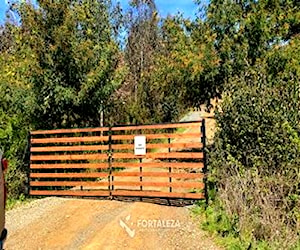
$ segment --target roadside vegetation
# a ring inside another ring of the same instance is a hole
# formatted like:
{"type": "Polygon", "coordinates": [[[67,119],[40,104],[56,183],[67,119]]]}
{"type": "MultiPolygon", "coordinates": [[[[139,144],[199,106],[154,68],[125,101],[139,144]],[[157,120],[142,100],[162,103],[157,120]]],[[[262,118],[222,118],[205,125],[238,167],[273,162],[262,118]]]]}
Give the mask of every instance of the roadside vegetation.
{"type": "Polygon", "coordinates": [[[204,222],[203,227],[218,236],[229,249],[295,249],[300,246],[300,157],[300,62],[300,1],[227,1],[213,0],[206,6],[196,0],[197,15],[191,19],[186,19],[181,15],[161,17],[153,0],[132,0],[129,8],[123,11],[119,5],[107,0],[37,1],[36,6],[26,1],[12,4],[7,12],[7,17],[0,30],[0,146],[11,163],[6,178],[10,199],[24,199],[28,182],[29,161],[28,148],[29,130],[166,122],[177,121],[188,109],[205,104],[208,110],[212,107],[210,102],[214,97],[221,100],[215,114],[217,125],[214,141],[208,150],[209,176],[208,180],[210,200],[206,210],[202,205],[196,210],[201,212],[204,222]]]}
{"type": "Polygon", "coordinates": [[[228,248],[237,249],[298,249],[300,245],[300,136],[300,99],[299,85],[300,75],[300,41],[299,37],[300,19],[300,5],[295,1],[282,2],[278,1],[246,1],[238,3],[224,1],[211,1],[207,11],[207,21],[216,34],[216,45],[220,60],[218,70],[223,83],[222,101],[215,115],[217,126],[214,143],[209,150],[209,171],[210,203],[205,212],[206,220],[202,227],[223,237],[223,242],[228,248]]]}

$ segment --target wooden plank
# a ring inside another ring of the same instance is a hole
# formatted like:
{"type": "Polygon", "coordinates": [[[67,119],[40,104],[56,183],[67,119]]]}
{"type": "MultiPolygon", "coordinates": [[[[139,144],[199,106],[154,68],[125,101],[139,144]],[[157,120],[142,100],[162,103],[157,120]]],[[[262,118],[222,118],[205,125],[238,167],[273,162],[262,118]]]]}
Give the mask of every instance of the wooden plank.
{"type": "Polygon", "coordinates": [[[88,191],[70,190],[30,190],[30,195],[47,196],[87,196],[91,197],[96,196],[109,196],[109,191],[98,191],[100,190],[92,191],[88,191]]]}
{"type": "MultiPolygon", "coordinates": [[[[197,127],[201,126],[202,121],[194,121],[196,122],[184,123],[164,124],[144,125],[134,126],[136,125],[130,126],[125,126],[113,127],[111,131],[130,130],[153,129],[158,129],[175,128],[179,128],[184,127],[188,128],[193,127],[197,127]]],[[[109,131],[109,127],[98,127],[96,128],[84,128],[64,129],[43,130],[39,130],[33,131],[32,130],[31,135],[52,134],[62,134],[77,133],[96,132],[105,131],[109,131]]]]}
{"type": "Polygon", "coordinates": [[[41,147],[31,147],[31,152],[53,152],[70,151],[91,151],[104,150],[108,150],[110,146],[106,145],[85,145],[83,146],[59,146],[41,147]]]}
{"type": "MultiPolygon", "coordinates": [[[[199,138],[199,142],[201,137],[202,136],[200,132],[198,133],[179,133],[161,134],[143,134],[145,135],[147,140],[156,139],[160,139],[169,138],[173,139],[178,138],[199,138]]],[[[112,140],[133,140],[136,135],[113,135],[112,138],[112,140]]]]}
{"type": "Polygon", "coordinates": [[[76,164],[72,163],[66,163],[64,164],[30,164],[30,168],[33,169],[105,169],[109,167],[108,164],[109,163],[80,163],[76,164]]]}
{"type": "Polygon", "coordinates": [[[104,159],[108,159],[108,155],[106,154],[79,154],[77,155],[31,155],[30,158],[31,161],[44,161],[61,160],[95,160],[104,159]]]}
{"type": "Polygon", "coordinates": [[[153,162],[145,163],[133,162],[127,163],[117,162],[113,162],[112,165],[112,167],[116,167],[133,168],[141,167],[146,168],[170,168],[168,167],[175,168],[185,168],[194,169],[203,168],[204,166],[203,162],[193,163],[195,162],[187,162],[189,163],[181,162],[183,163],[175,162],[153,162]]]}
{"type": "MultiPolygon", "coordinates": [[[[203,148],[203,144],[201,143],[169,143],[171,144],[165,143],[148,143],[146,147],[148,148],[146,149],[165,148],[184,148],[203,148]]],[[[113,144],[112,147],[113,150],[128,149],[134,150],[134,144],[113,144]]]]}
{"type": "Polygon", "coordinates": [[[113,181],[112,184],[113,185],[117,188],[119,188],[116,186],[134,186],[153,187],[165,187],[184,188],[204,188],[204,183],[198,182],[171,182],[173,183],[167,182],[135,182],[117,181],[113,181]]]}
{"type": "Polygon", "coordinates": [[[31,139],[31,144],[39,144],[58,143],[63,143],[80,142],[95,142],[104,141],[108,141],[109,137],[107,136],[89,136],[91,137],[86,136],[84,137],[69,137],[51,138],[35,138],[31,139]]]}
{"type": "Polygon", "coordinates": [[[33,131],[32,130],[31,135],[50,134],[60,134],[77,133],[95,132],[105,131],[109,131],[109,128],[105,127],[99,127],[97,128],[84,128],[66,129],[61,129],[45,130],[41,130],[33,131]]]}
{"type": "Polygon", "coordinates": [[[100,173],[30,173],[30,178],[95,178],[104,177],[108,177],[109,173],[102,172],[100,173]]]}
{"type": "Polygon", "coordinates": [[[195,152],[172,152],[168,153],[148,153],[145,155],[138,156],[133,154],[134,153],[114,153],[112,156],[113,159],[133,159],[138,158],[136,159],[142,158],[161,159],[168,159],[172,158],[177,159],[203,159],[203,153],[201,152],[193,153],[195,152]]]}
{"type": "Polygon", "coordinates": [[[196,122],[187,123],[183,123],[165,124],[157,124],[151,125],[127,126],[114,127],[113,126],[112,131],[129,130],[133,130],[150,129],[161,129],[172,128],[176,128],[187,127],[185,128],[194,127],[200,127],[202,122],[203,121],[194,121],[196,122]]]}
{"type": "Polygon", "coordinates": [[[188,178],[190,179],[203,178],[203,174],[201,173],[178,173],[160,172],[114,172],[113,171],[112,176],[118,177],[116,176],[129,177],[135,176],[150,177],[164,177],[181,178],[188,178]]]}
{"type": "Polygon", "coordinates": [[[204,194],[202,193],[175,193],[152,191],[135,191],[113,190],[112,193],[112,195],[117,196],[126,196],[145,197],[150,197],[169,198],[177,198],[196,199],[202,199],[204,198],[204,194]]]}
{"type": "Polygon", "coordinates": [[[31,181],[30,184],[30,186],[48,186],[46,187],[53,186],[57,187],[60,186],[64,186],[68,187],[79,186],[89,187],[89,186],[93,187],[104,186],[108,186],[108,181],[104,182],[99,182],[93,181],[95,182],[75,181],[31,181]]]}

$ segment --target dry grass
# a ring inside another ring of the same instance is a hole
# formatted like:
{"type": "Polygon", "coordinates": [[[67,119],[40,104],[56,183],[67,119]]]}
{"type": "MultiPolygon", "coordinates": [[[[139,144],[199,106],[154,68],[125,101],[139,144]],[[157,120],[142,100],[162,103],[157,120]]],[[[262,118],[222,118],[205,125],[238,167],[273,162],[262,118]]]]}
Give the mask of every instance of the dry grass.
{"type": "Polygon", "coordinates": [[[299,186],[300,180],[299,170],[293,169],[280,173],[272,174],[267,176],[260,174],[256,171],[250,170],[243,171],[243,173],[237,169],[230,168],[223,172],[223,177],[220,181],[219,196],[229,217],[233,218],[237,215],[239,219],[238,226],[238,230],[243,236],[256,241],[264,241],[271,242],[272,247],[280,249],[294,245],[299,241],[300,223],[300,200],[297,194],[299,186]]]}

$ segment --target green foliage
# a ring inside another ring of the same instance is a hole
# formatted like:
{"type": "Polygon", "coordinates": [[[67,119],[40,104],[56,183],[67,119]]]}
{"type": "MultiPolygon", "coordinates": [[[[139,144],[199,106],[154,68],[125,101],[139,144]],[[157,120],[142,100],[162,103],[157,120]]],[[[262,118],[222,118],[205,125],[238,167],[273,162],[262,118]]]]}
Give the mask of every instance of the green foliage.
{"type": "MultiPolygon", "coordinates": [[[[216,200],[208,206],[209,207],[204,208],[203,204],[200,204],[192,210],[193,214],[202,222],[201,228],[211,234],[216,242],[227,249],[234,249],[238,250],[251,249],[267,250],[278,249],[282,249],[282,245],[277,245],[272,242],[263,240],[259,241],[255,241],[250,237],[246,237],[239,232],[238,225],[238,216],[231,218],[228,215],[220,202],[216,200]]],[[[299,241],[287,248],[288,249],[298,249],[300,245],[300,241],[299,241]]]]}
{"type": "Polygon", "coordinates": [[[13,198],[9,198],[6,203],[6,209],[9,210],[13,209],[19,206],[23,205],[27,203],[29,203],[35,200],[35,199],[30,198],[26,198],[24,194],[21,194],[17,199],[13,198]]]}
{"type": "Polygon", "coordinates": [[[299,20],[300,9],[297,1],[245,1],[237,2],[216,0],[209,3],[205,22],[210,26],[212,32],[215,36],[214,46],[219,57],[219,63],[215,69],[213,89],[218,93],[222,93],[222,104],[216,114],[218,129],[213,147],[210,151],[209,162],[211,173],[209,180],[210,193],[214,195],[214,199],[205,213],[207,217],[204,227],[211,232],[216,232],[227,242],[226,246],[231,249],[244,249],[250,247],[257,249],[279,249],[284,248],[293,249],[299,246],[300,219],[299,214],[299,184],[300,180],[299,165],[300,154],[299,139],[300,128],[299,117],[300,104],[299,29],[299,20]]]}
{"type": "Polygon", "coordinates": [[[0,30],[0,39],[1,43],[0,52],[0,145],[10,163],[6,178],[10,199],[16,199],[21,194],[26,192],[27,175],[29,170],[27,152],[28,134],[31,129],[53,128],[87,126],[99,126],[100,122],[99,113],[106,109],[108,100],[111,94],[123,80],[124,74],[119,74],[123,71],[119,64],[120,55],[117,43],[114,39],[113,24],[114,22],[109,1],[64,1],[39,1],[38,7],[26,2],[14,4],[12,8],[20,18],[20,25],[8,21],[0,30]]]}
{"type": "Polygon", "coordinates": [[[228,1],[212,0],[205,11],[206,17],[188,21],[179,15],[172,17],[160,18],[154,1],[136,0],[131,2],[129,11],[122,14],[119,8],[113,9],[110,1],[90,0],[55,0],[51,1],[38,1],[37,6],[24,1],[12,7],[20,19],[19,25],[8,21],[0,30],[0,144],[10,162],[9,170],[6,176],[10,200],[19,199],[23,201],[29,161],[26,157],[27,135],[31,129],[49,129],[66,127],[99,126],[101,122],[100,114],[104,113],[105,124],[169,122],[176,120],[189,108],[205,103],[210,107],[210,99],[215,97],[222,98],[222,104],[216,115],[218,129],[214,143],[209,153],[209,165],[211,172],[208,181],[209,193],[212,200],[206,211],[199,210],[206,215],[203,229],[216,233],[224,239],[223,243],[230,249],[242,249],[249,248],[266,249],[299,246],[300,214],[299,184],[300,134],[300,72],[299,1],[228,1]],[[126,27],[126,32],[119,27],[126,27]]]}
{"type": "MultiPolygon", "coordinates": [[[[198,37],[200,30],[204,33],[205,29],[201,23],[193,24],[188,20],[186,20],[179,16],[173,18],[169,17],[164,20],[162,24],[162,47],[159,54],[157,55],[156,62],[151,75],[152,83],[152,87],[157,104],[163,103],[172,107],[176,113],[175,119],[188,107],[198,106],[208,100],[213,96],[208,87],[204,86],[201,80],[208,69],[217,65],[218,61],[213,49],[209,40],[211,37],[209,33],[205,34],[206,37],[201,39],[198,37]]],[[[166,121],[171,120],[167,116],[166,121]]]]}
{"type": "Polygon", "coordinates": [[[169,17],[165,19],[159,19],[154,5],[149,2],[145,3],[142,1],[134,5],[135,9],[131,10],[130,15],[131,24],[129,27],[129,33],[125,56],[129,71],[128,78],[124,86],[123,93],[127,87],[132,96],[122,100],[127,106],[126,112],[131,123],[171,122],[178,119],[187,108],[197,106],[214,97],[215,93],[209,83],[202,81],[203,78],[209,78],[216,73],[212,70],[218,63],[218,59],[213,47],[213,36],[202,22],[193,22],[186,20],[181,16],[169,17]]]}
{"type": "Polygon", "coordinates": [[[72,1],[53,1],[52,3],[41,1],[38,9],[29,4],[21,4],[18,9],[22,24],[20,30],[21,42],[29,45],[36,60],[36,67],[31,71],[32,87],[36,97],[36,108],[34,112],[34,120],[36,128],[70,127],[77,126],[92,126],[99,125],[99,112],[104,109],[111,94],[120,83],[114,76],[118,67],[118,46],[112,38],[113,33],[110,21],[108,1],[95,1],[87,0],[82,2],[72,1]]]}
{"type": "MultiPolygon", "coordinates": [[[[299,71],[299,65],[289,63],[299,59],[299,37],[295,37],[286,45],[274,49],[266,54],[265,58],[257,59],[257,63],[252,67],[250,67],[238,77],[233,77],[228,80],[220,109],[216,114],[217,123],[219,129],[215,137],[214,147],[211,151],[209,162],[218,192],[215,204],[217,210],[211,214],[218,216],[219,209],[223,210],[232,226],[237,226],[240,240],[257,244],[263,241],[267,249],[278,249],[283,246],[288,247],[296,246],[299,236],[300,225],[299,216],[299,187],[300,177],[299,166],[300,146],[299,134],[300,130],[299,117],[299,82],[300,78],[299,71]],[[239,218],[236,225],[235,218],[239,218]]],[[[208,218],[215,230],[219,230],[215,225],[215,218],[208,218]]],[[[225,223],[224,228],[228,228],[225,223]]]]}
{"type": "Polygon", "coordinates": [[[34,97],[30,87],[30,79],[27,78],[28,72],[34,64],[34,60],[31,60],[31,50],[22,45],[18,46],[18,39],[13,40],[12,38],[16,36],[16,28],[8,24],[3,27],[4,31],[2,34],[4,40],[10,37],[10,42],[6,44],[6,49],[1,52],[0,63],[0,94],[0,148],[4,151],[4,155],[9,161],[9,168],[5,176],[10,198],[16,198],[21,193],[25,191],[26,175],[27,167],[24,163],[25,159],[25,151],[28,140],[28,133],[30,126],[30,115],[32,112],[34,105],[34,97]]]}
{"type": "Polygon", "coordinates": [[[217,93],[222,93],[224,85],[230,77],[234,76],[238,77],[240,73],[245,72],[249,66],[254,66],[258,60],[263,58],[277,45],[283,44],[299,33],[299,20],[300,10],[299,1],[282,1],[278,0],[272,1],[251,1],[245,0],[237,2],[235,1],[228,1],[212,0],[207,8],[206,19],[207,23],[216,37],[214,45],[219,57],[220,61],[217,74],[214,78],[216,82],[214,83],[217,93]]]}

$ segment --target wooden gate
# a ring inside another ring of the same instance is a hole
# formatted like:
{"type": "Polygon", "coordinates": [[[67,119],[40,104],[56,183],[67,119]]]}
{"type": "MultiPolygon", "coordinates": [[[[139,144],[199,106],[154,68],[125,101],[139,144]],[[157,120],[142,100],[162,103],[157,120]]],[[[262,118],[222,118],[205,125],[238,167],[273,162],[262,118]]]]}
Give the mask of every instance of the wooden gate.
{"type": "Polygon", "coordinates": [[[132,126],[122,126],[75,129],[63,129],[31,132],[30,163],[30,194],[41,196],[87,196],[91,197],[100,196],[114,197],[120,196],[178,198],[195,199],[200,199],[204,198],[205,146],[205,120],[198,122],[193,122],[132,126]],[[146,155],[134,155],[134,140],[137,135],[144,135],[146,139],[146,155]]]}

